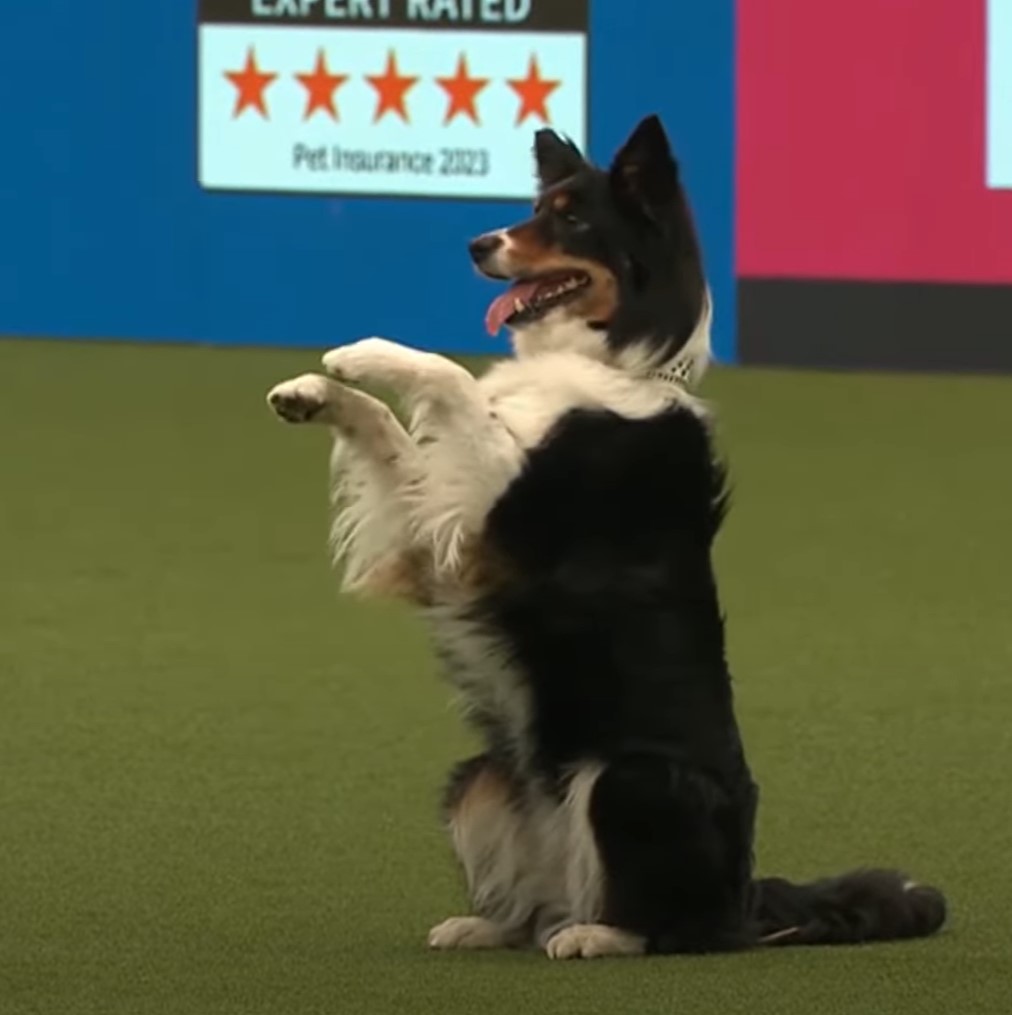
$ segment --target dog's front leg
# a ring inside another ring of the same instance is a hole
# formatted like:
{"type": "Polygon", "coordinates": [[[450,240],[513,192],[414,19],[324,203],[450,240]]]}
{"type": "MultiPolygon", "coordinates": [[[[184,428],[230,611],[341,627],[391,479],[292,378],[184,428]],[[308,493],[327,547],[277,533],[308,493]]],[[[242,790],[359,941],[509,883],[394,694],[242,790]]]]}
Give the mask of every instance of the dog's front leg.
{"type": "Polygon", "coordinates": [[[345,589],[384,594],[424,602],[430,598],[432,570],[430,555],[414,538],[409,503],[423,467],[416,445],[389,407],[373,397],[316,374],[305,374],[277,385],[268,393],[268,403],[279,417],[290,423],[328,425],[335,434],[331,461],[332,496],[334,507],[332,538],[335,560],[343,564],[345,589]]]}
{"type": "Polygon", "coordinates": [[[415,489],[412,505],[413,525],[420,539],[431,545],[438,573],[446,577],[461,568],[465,551],[481,533],[487,513],[521,468],[524,454],[511,434],[499,421],[474,377],[465,368],[439,355],[412,349],[375,337],[329,351],[324,358],[325,369],[334,377],[352,383],[377,383],[393,390],[406,399],[412,414],[410,429],[424,463],[422,482],[415,489]]]}

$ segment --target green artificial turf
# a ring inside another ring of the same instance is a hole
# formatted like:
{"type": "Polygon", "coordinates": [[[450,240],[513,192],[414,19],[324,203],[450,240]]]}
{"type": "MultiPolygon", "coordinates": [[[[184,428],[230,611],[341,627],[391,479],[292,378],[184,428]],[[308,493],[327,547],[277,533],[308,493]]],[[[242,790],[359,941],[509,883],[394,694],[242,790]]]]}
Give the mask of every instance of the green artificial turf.
{"type": "Polygon", "coordinates": [[[439,681],[420,624],[401,608],[340,600],[325,562],[325,432],[280,426],[262,400],[270,383],[315,366],[317,353],[0,342],[0,1013],[59,1015],[368,1015],[737,1014],[967,1015],[1008,1012],[1011,980],[1012,554],[1011,381],[718,370],[705,389],[721,405],[723,439],[735,469],[736,503],[718,551],[741,717],[762,794],[758,849],[761,871],[803,877],[868,862],[900,864],[951,894],[952,926],[935,940],[853,949],[789,950],[720,957],[554,964],[536,954],[429,954],[426,929],[465,905],[434,813],[445,768],[471,748],[439,681]]]}

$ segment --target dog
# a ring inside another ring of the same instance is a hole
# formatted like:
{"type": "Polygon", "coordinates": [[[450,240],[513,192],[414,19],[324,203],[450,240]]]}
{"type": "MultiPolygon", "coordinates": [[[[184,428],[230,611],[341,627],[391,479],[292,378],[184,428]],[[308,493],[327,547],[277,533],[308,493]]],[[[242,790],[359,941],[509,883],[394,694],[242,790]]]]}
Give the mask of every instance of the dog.
{"type": "Polygon", "coordinates": [[[591,165],[571,142],[546,129],[535,136],[538,195],[530,219],[475,238],[469,252],[478,271],[509,286],[488,308],[488,330],[510,329],[515,355],[478,378],[446,358],[373,337],[325,354],[325,375],[308,374],[278,385],[268,395],[269,406],[287,422],[325,424],[333,429],[334,550],[348,590],[396,595],[418,604],[431,624],[436,648],[485,750],[453,771],[443,800],[446,825],[469,890],[473,911],[432,928],[428,944],[437,950],[536,946],[555,959],[730,951],[765,944],[832,944],[928,935],[947,917],[944,895],[893,870],[862,870],[805,885],[753,876],[753,835],[758,797],[737,726],[711,548],[728,506],[728,475],[715,451],[709,409],[691,392],[708,364],[712,305],[697,237],[676,161],[660,119],[650,116],[637,126],[606,170],[591,165]],[[386,388],[403,401],[407,424],[361,386],[386,388]]]}

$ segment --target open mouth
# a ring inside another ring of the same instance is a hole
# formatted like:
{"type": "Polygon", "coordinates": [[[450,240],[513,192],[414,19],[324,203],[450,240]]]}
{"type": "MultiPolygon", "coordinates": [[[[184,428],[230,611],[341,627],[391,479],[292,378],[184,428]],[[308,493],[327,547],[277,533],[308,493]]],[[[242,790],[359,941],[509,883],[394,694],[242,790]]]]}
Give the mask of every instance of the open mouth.
{"type": "Polygon", "coordinates": [[[489,333],[495,336],[504,325],[515,326],[530,323],[542,317],[551,310],[572,300],[591,283],[590,275],[585,272],[574,270],[549,273],[545,275],[518,279],[490,305],[486,317],[486,326],[489,333]]]}

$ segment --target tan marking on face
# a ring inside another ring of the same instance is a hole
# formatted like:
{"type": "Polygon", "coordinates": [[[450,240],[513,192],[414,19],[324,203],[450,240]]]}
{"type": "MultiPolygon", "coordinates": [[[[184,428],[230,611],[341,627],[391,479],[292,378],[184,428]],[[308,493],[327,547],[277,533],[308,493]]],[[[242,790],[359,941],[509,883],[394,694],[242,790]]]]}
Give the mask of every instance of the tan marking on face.
{"type": "Polygon", "coordinates": [[[550,254],[553,248],[545,244],[538,221],[533,219],[505,231],[509,244],[509,261],[520,270],[538,270],[531,267],[550,254]]]}
{"type": "Polygon", "coordinates": [[[594,262],[577,259],[569,259],[571,268],[586,272],[591,280],[589,285],[578,293],[572,301],[564,305],[563,309],[572,315],[589,321],[600,322],[609,322],[618,308],[618,283],[616,277],[605,267],[594,262]]]}
{"type": "Polygon", "coordinates": [[[570,209],[572,202],[570,194],[564,191],[554,195],[551,199],[551,207],[554,212],[559,213],[563,213],[570,209]]]}

